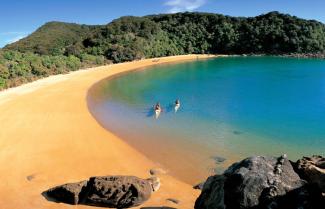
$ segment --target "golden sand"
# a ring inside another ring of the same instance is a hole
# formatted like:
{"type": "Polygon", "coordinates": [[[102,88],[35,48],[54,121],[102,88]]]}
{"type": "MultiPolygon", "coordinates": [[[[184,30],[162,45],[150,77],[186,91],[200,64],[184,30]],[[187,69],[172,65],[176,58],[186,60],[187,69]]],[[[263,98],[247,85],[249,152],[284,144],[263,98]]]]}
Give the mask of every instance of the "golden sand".
{"type": "MultiPolygon", "coordinates": [[[[95,83],[105,78],[124,72],[156,64],[197,59],[210,57],[206,55],[187,55],[154,59],[150,59],[99,67],[75,72],[65,75],[52,76],[23,86],[7,90],[0,93],[0,172],[1,176],[0,187],[0,208],[4,209],[73,208],[91,208],[93,207],[80,205],[76,206],[48,201],[42,196],[42,192],[56,185],[84,180],[91,176],[112,175],[132,175],[144,178],[149,178],[149,169],[157,167],[155,163],[114,135],[99,125],[88,111],[86,98],[88,89],[95,83]]],[[[152,208],[166,206],[185,209],[193,207],[199,191],[192,189],[192,186],[178,180],[172,176],[165,174],[160,176],[162,184],[161,189],[152,196],[150,200],[140,207],[152,208]],[[177,205],[167,201],[168,198],[176,198],[181,202],[177,205]]]]}

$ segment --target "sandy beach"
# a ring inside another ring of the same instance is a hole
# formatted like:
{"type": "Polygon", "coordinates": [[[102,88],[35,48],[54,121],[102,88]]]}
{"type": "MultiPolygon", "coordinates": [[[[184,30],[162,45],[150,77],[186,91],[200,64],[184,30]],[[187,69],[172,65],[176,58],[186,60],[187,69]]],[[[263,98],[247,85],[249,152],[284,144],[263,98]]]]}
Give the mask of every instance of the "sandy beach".
{"type": "MultiPolygon", "coordinates": [[[[0,185],[0,207],[4,209],[71,208],[90,208],[92,207],[79,205],[75,206],[48,201],[40,193],[54,186],[70,182],[74,182],[86,179],[91,176],[114,175],[132,175],[148,179],[150,169],[159,167],[157,164],[99,125],[89,112],[86,99],[88,89],[97,82],[105,78],[124,72],[157,64],[197,59],[210,57],[206,55],[188,55],[144,60],[93,68],[88,70],[83,70],[64,75],[53,76],[19,87],[0,92],[0,122],[1,126],[0,135],[0,171],[2,178],[0,185]]],[[[179,208],[192,208],[199,192],[187,184],[167,174],[160,176],[162,184],[161,189],[153,195],[149,201],[139,208],[158,208],[164,206],[179,208]],[[181,202],[177,205],[165,200],[169,198],[176,198],[181,202]]]]}

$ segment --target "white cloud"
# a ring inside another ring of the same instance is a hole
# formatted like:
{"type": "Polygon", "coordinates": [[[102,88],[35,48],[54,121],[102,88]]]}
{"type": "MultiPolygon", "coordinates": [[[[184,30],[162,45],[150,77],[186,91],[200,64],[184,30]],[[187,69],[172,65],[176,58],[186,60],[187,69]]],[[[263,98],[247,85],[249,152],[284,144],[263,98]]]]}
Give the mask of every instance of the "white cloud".
{"type": "Polygon", "coordinates": [[[14,35],[25,34],[28,32],[22,32],[14,31],[10,31],[8,32],[0,32],[0,36],[5,36],[14,35]]]}
{"type": "Polygon", "coordinates": [[[205,4],[206,2],[206,0],[169,0],[164,4],[169,7],[171,8],[167,11],[170,13],[174,13],[186,11],[192,11],[199,8],[205,4]]]}
{"type": "Polygon", "coordinates": [[[13,43],[25,37],[30,33],[26,32],[20,32],[16,31],[18,32],[0,32],[0,48],[8,44],[13,43]]]}
{"type": "Polygon", "coordinates": [[[19,35],[14,37],[10,39],[9,39],[6,41],[8,45],[9,44],[16,42],[25,37],[27,36],[25,35],[19,35]]]}

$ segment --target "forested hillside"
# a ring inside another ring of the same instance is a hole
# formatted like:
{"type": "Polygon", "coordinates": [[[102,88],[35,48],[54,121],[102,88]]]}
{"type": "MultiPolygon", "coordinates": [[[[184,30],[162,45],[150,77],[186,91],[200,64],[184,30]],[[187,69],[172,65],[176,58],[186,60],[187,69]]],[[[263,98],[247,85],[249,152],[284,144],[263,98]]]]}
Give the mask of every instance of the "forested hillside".
{"type": "Polygon", "coordinates": [[[14,86],[49,75],[63,73],[83,67],[99,65],[110,62],[114,63],[138,59],[174,55],[194,53],[200,53],[246,54],[250,53],[261,54],[314,53],[325,53],[325,25],[316,21],[304,20],[296,17],[275,12],[250,18],[231,17],[217,14],[199,13],[183,13],[160,15],[154,15],[142,17],[122,17],[106,25],[98,26],[92,26],[55,22],[47,23],[29,36],[15,43],[6,46],[0,53],[0,89],[14,86]]]}
{"type": "Polygon", "coordinates": [[[38,54],[47,55],[60,55],[64,54],[68,46],[77,45],[90,35],[98,26],[78,25],[78,24],[58,22],[49,22],[42,26],[29,36],[20,40],[15,43],[7,45],[5,48],[11,50],[16,50],[22,52],[33,52],[38,54]]]}

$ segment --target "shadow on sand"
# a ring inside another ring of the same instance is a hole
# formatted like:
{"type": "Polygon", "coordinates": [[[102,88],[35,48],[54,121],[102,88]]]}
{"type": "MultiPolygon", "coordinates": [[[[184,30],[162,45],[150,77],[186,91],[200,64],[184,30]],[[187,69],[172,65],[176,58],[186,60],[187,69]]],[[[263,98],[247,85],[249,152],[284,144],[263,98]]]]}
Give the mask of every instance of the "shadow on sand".
{"type": "Polygon", "coordinates": [[[139,209],[178,209],[176,208],[166,206],[162,206],[160,207],[143,207],[139,209]]]}
{"type": "MultiPolygon", "coordinates": [[[[48,201],[58,203],[62,203],[70,205],[75,205],[71,203],[67,203],[59,201],[58,201],[54,198],[49,197],[46,193],[46,191],[45,191],[40,194],[48,201]]],[[[150,206],[148,207],[142,207],[139,209],[178,209],[176,208],[165,206],[150,206]]],[[[78,205],[84,205],[96,207],[101,208],[106,208],[108,207],[97,205],[81,203],[78,203],[78,205]]],[[[121,207],[120,209],[122,209],[121,207]]]]}

